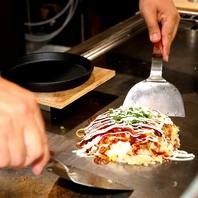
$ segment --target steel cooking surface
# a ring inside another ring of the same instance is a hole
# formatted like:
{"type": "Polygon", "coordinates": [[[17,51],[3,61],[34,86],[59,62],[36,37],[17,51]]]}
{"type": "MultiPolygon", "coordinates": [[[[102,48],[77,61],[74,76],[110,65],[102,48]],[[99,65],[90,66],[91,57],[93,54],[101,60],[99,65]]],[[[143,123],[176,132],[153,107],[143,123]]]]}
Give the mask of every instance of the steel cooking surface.
{"type": "MultiPolygon", "coordinates": [[[[102,113],[112,107],[117,108],[122,104],[127,93],[132,85],[148,77],[151,63],[152,46],[148,38],[148,33],[146,27],[140,26],[132,20],[141,30],[136,34],[134,29],[126,35],[127,39],[123,36],[125,42],[117,42],[120,43],[92,60],[92,64],[106,68],[116,70],[116,76],[66,108],[60,111],[44,112],[50,145],[51,149],[55,150],[62,161],[73,163],[74,165],[90,171],[96,172],[97,167],[97,173],[102,176],[107,176],[111,179],[133,187],[134,191],[124,195],[111,193],[106,197],[135,197],[161,198],[165,197],[178,198],[184,191],[194,178],[198,172],[198,146],[197,148],[198,135],[197,131],[198,127],[197,117],[198,111],[198,85],[197,81],[198,77],[198,58],[197,54],[198,50],[198,33],[193,27],[194,23],[181,21],[179,29],[171,49],[171,54],[169,62],[164,64],[163,73],[165,79],[172,83],[178,88],[182,95],[184,102],[186,114],[186,118],[173,118],[173,120],[180,128],[181,149],[188,151],[196,156],[194,160],[183,162],[170,162],[147,167],[133,166],[116,163],[111,163],[106,166],[99,166],[93,163],[92,159],[83,158],[79,160],[72,152],[78,139],[75,134],[77,129],[84,127],[90,117],[96,114],[102,113]],[[61,134],[59,126],[65,126],[65,132],[61,134]],[[79,105],[75,106],[76,102],[79,105]]],[[[45,171],[41,176],[37,177],[33,176],[28,168],[20,171],[1,170],[0,174],[1,184],[0,197],[35,197],[35,196],[44,198],[51,197],[87,197],[94,196],[94,191],[87,189],[91,194],[84,194],[83,190],[75,192],[79,187],[75,187],[75,191],[67,182],[60,181],[60,179],[45,171]],[[33,185],[28,185],[33,181],[33,185]]],[[[90,46],[93,43],[92,40],[74,49],[78,51],[90,46]]],[[[139,24],[144,22],[138,19],[139,24]]],[[[126,24],[131,24],[129,19],[126,24]]],[[[101,193],[98,197],[105,195],[101,193]]]]}

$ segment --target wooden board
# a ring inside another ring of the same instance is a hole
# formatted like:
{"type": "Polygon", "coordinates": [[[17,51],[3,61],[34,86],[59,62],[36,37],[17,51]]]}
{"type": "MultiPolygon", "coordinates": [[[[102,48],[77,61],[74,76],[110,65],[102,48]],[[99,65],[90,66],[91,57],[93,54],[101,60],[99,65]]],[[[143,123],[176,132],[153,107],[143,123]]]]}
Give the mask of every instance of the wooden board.
{"type": "Polygon", "coordinates": [[[94,67],[93,71],[89,79],[83,84],[75,88],[63,91],[53,92],[35,92],[36,98],[37,98],[37,102],[41,105],[44,105],[49,107],[53,107],[58,109],[62,109],[63,108],[74,101],[97,87],[110,79],[115,76],[115,72],[116,71],[107,69],[96,67],[94,67]]]}
{"type": "Polygon", "coordinates": [[[173,1],[175,5],[178,10],[190,11],[194,12],[198,12],[198,3],[190,2],[187,0],[173,0],[173,1]]]}

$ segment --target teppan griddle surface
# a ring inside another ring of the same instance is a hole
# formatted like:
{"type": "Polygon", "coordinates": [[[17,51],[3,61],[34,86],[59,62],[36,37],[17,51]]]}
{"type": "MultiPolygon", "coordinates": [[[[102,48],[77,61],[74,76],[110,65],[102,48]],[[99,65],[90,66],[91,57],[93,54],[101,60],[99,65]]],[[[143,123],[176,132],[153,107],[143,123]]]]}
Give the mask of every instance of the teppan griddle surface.
{"type": "MultiPolygon", "coordinates": [[[[122,36],[124,42],[117,41],[118,44],[92,60],[92,64],[103,67],[116,70],[116,76],[110,80],[69,105],[61,110],[54,109],[50,112],[43,111],[49,138],[50,148],[56,152],[59,158],[65,163],[69,163],[87,170],[97,172],[100,176],[105,176],[112,180],[121,182],[132,187],[133,191],[128,194],[124,194],[123,197],[138,198],[165,198],[167,197],[176,198],[180,197],[198,173],[198,135],[197,131],[198,127],[197,117],[198,113],[198,74],[197,70],[198,64],[198,32],[192,28],[196,23],[181,21],[178,32],[171,49],[171,53],[169,62],[164,64],[164,78],[173,83],[181,92],[184,102],[186,114],[186,118],[171,118],[180,128],[181,149],[191,153],[195,154],[195,159],[191,161],[179,162],[174,161],[147,167],[123,165],[124,164],[111,163],[106,166],[100,166],[93,164],[91,159],[83,158],[78,159],[72,151],[75,147],[76,142],[80,140],[75,135],[76,130],[83,127],[87,124],[87,120],[94,115],[102,113],[110,108],[116,108],[122,105],[126,94],[132,85],[147,77],[149,73],[151,61],[152,46],[148,38],[148,31],[139,14],[111,29],[97,37],[71,49],[72,53],[84,52],[94,43],[102,43],[101,38],[107,38],[107,35],[116,35],[117,31],[125,30],[124,25],[129,26],[133,24],[139,29],[137,34],[135,34],[136,30],[132,27],[130,32],[122,36]],[[59,128],[64,125],[64,132],[59,128]],[[112,32],[116,29],[114,34],[112,32]]],[[[0,197],[32,197],[39,197],[43,198],[54,197],[73,197],[88,198],[95,195],[92,189],[86,189],[91,195],[84,194],[82,190],[79,194],[71,190],[67,182],[63,182],[53,174],[44,171],[42,175],[37,177],[32,175],[30,167],[19,171],[15,171],[8,169],[4,169],[0,171],[0,197]],[[33,185],[28,185],[33,181],[33,185]]],[[[107,197],[120,198],[122,194],[116,196],[112,191],[107,197]]],[[[102,198],[102,192],[99,191],[97,196],[102,198]]],[[[75,191],[77,191],[78,187],[74,187],[75,191]]]]}

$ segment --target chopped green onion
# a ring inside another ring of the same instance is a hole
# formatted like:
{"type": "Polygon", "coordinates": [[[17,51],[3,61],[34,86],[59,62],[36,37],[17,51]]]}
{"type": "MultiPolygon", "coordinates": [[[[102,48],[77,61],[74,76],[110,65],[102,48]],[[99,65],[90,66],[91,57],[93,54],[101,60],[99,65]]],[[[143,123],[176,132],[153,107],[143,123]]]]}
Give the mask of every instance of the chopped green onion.
{"type": "Polygon", "coordinates": [[[109,108],[109,113],[112,114],[114,112],[112,108],[110,110],[109,108]]]}
{"type": "Polygon", "coordinates": [[[116,123],[120,122],[124,122],[131,125],[134,123],[144,123],[146,122],[145,118],[152,118],[152,115],[150,111],[145,111],[140,107],[132,108],[134,107],[130,107],[128,108],[120,109],[116,109],[110,108],[109,111],[109,116],[107,117],[112,117],[112,115],[115,122],[116,123]]]}
{"type": "Polygon", "coordinates": [[[65,127],[64,126],[60,126],[61,131],[65,131],[65,127]]]}

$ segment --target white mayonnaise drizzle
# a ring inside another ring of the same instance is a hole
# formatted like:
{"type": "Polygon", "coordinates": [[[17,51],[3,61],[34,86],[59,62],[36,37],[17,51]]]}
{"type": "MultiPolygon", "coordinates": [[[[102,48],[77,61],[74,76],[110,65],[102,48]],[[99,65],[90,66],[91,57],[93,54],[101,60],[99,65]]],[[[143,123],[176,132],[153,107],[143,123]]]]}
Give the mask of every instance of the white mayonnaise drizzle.
{"type": "Polygon", "coordinates": [[[195,155],[191,153],[187,153],[186,151],[181,150],[177,150],[173,152],[173,156],[171,158],[172,161],[186,161],[193,160],[195,157],[195,155]]]}
{"type": "MultiPolygon", "coordinates": [[[[98,149],[96,146],[105,135],[111,134],[114,139],[116,138],[121,139],[121,137],[116,137],[115,134],[125,134],[126,136],[136,138],[136,142],[141,141],[148,140],[154,142],[158,142],[159,135],[163,141],[169,141],[173,145],[175,144],[170,140],[166,139],[164,132],[161,128],[166,124],[174,125],[173,124],[172,120],[166,115],[159,112],[155,110],[152,110],[148,108],[137,108],[129,109],[131,108],[121,106],[120,108],[116,109],[112,109],[98,116],[84,129],[85,135],[80,143],[84,141],[88,141],[81,149],[76,152],[78,155],[82,155],[82,153],[91,148],[91,152],[98,149]],[[111,130],[118,128],[115,133],[111,130]],[[140,135],[145,135],[144,138],[138,138],[142,136],[140,135]],[[133,132],[129,132],[130,129],[133,132]]],[[[172,155],[171,160],[184,161],[192,160],[195,156],[186,152],[175,149],[172,151],[173,157],[172,155]]],[[[108,147],[108,145],[101,145],[104,146],[108,147]]]]}
{"type": "MultiPolygon", "coordinates": [[[[110,111],[104,113],[100,115],[94,120],[84,129],[85,135],[83,139],[86,140],[91,139],[93,136],[103,134],[114,128],[124,128],[133,130],[135,133],[134,135],[130,133],[126,130],[126,132],[121,131],[123,132],[121,133],[127,133],[133,136],[133,137],[137,137],[142,134],[145,134],[145,130],[144,128],[148,128],[146,130],[147,133],[155,134],[154,133],[155,130],[159,132],[163,136],[164,136],[164,132],[161,127],[165,124],[170,124],[172,125],[173,123],[169,117],[163,114],[158,113],[160,112],[144,108],[138,108],[133,110],[134,115],[130,115],[126,113],[130,111],[125,107],[121,107],[112,111],[114,112],[112,113],[108,112],[110,111]],[[146,117],[138,117],[134,116],[136,115],[143,111],[146,114],[151,114],[152,112],[152,120],[150,117],[150,119],[146,117]],[[122,112],[123,116],[120,120],[116,122],[114,118],[116,117],[114,116],[119,116],[122,112]],[[135,122],[132,124],[126,124],[129,122],[135,122]]],[[[117,132],[115,133],[119,133],[121,132],[117,132]]]]}

